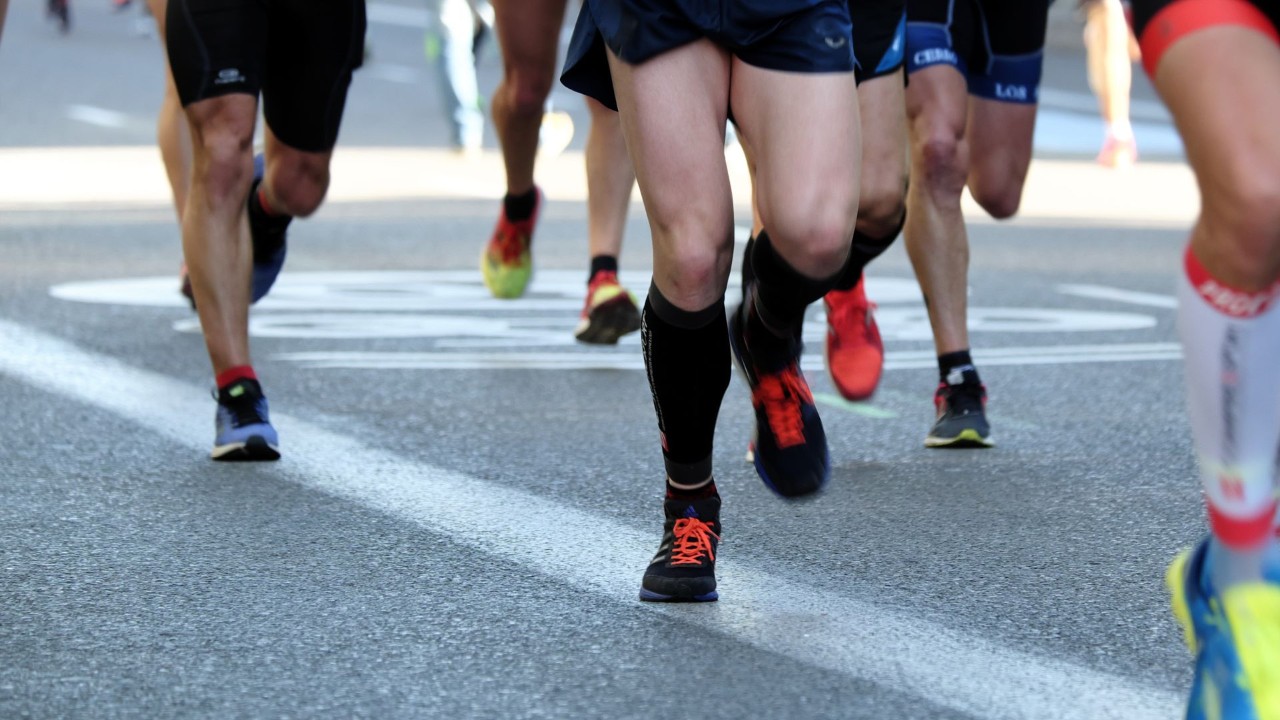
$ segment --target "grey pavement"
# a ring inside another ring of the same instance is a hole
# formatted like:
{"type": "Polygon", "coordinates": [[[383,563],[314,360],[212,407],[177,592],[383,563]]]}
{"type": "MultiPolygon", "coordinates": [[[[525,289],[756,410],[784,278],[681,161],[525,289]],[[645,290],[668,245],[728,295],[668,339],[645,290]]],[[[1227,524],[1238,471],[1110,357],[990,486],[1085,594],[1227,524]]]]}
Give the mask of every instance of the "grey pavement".
{"type": "MultiPolygon", "coordinates": [[[[560,88],[555,101],[579,127],[568,151],[541,164],[551,201],[536,244],[538,274],[529,297],[512,303],[488,299],[475,269],[502,191],[495,153],[468,162],[451,156],[413,3],[374,3],[370,60],[353,87],[329,206],[291,230],[290,260],[277,291],[253,311],[255,362],[278,416],[285,458],[277,464],[226,467],[207,460],[213,415],[208,364],[193,316],[177,293],[178,238],[152,137],[161,79],[159,46],[105,1],[75,0],[76,27],[60,37],[32,1],[13,6],[0,49],[0,439],[0,717],[329,717],[1174,718],[1191,671],[1160,586],[1165,562],[1203,531],[1170,299],[1195,191],[1175,147],[1121,176],[1091,166],[1101,125],[1085,110],[1082,55],[1068,48],[1051,52],[1040,149],[1022,219],[1000,225],[974,215],[970,323],[999,446],[986,452],[925,450],[935,379],[927,322],[901,246],[877,261],[868,277],[890,353],[882,388],[870,404],[840,402],[821,368],[822,314],[810,311],[806,365],[832,442],[835,475],[816,500],[788,504],[769,494],[742,458],[752,422],[747,392],[735,378],[721,411],[715,467],[725,503],[719,604],[659,608],[637,602],[639,577],[660,535],[661,455],[636,337],[602,350],[571,341],[587,273],[580,150],[587,119],[578,99],[560,88]]],[[[632,205],[623,280],[642,294],[650,261],[643,210],[632,205]]],[[[1173,132],[1155,111],[1140,128],[1160,147],[1173,132]]],[[[498,60],[486,57],[481,78],[492,88],[498,60]]]]}

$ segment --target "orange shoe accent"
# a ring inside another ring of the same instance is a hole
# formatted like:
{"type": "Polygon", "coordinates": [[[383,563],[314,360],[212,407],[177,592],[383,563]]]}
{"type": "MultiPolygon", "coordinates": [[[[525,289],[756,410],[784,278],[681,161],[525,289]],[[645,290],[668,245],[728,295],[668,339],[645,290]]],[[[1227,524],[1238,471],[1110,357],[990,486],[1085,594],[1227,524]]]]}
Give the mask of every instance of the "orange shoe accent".
{"type": "Polygon", "coordinates": [[[671,566],[700,565],[704,559],[715,560],[715,543],[721,538],[712,530],[710,525],[697,518],[677,518],[674,527],[675,543],[671,552],[671,566]]]}
{"type": "Polygon", "coordinates": [[[882,375],[884,360],[884,344],[873,314],[876,306],[866,298],[864,279],[860,280],[851,290],[829,292],[824,298],[828,329],[825,346],[826,364],[831,379],[841,396],[851,401],[864,401],[874,394],[882,375]]]}
{"type": "Polygon", "coordinates": [[[1257,30],[1270,38],[1274,42],[1280,45],[1280,34],[1263,12],[1246,0],[1179,0],[1164,7],[1151,18],[1139,39],[1144,67],[1149,76],[1154,77],[1160,60],[1165,52],[1180,39],[1199,30],[1222,25],[1233,25],[1257,30]]]}
{"type": "Polygon", "coordinates": [[[753,392],[753,404],[764,407],[770,430],[775,437],[779,448],[794,447],[805,443],[803,418],[801,412],[801,404],[815,404],[810,389],[800,374],[797,363],[792,363],[781,371],[761,376],[753,392]]]}

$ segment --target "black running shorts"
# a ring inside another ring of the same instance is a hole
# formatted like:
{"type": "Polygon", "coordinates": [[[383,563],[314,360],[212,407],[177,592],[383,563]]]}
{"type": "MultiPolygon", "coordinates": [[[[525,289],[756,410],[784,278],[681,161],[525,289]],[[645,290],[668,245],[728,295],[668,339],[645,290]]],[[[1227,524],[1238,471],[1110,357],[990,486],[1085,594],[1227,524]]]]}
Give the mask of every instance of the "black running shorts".
{"type": "Polygon", "coordinates": [[[848,3],[851,16],[857,81],[861,82],[897,72],[904,65],[906,38],[906,19],[905,0],[852,0],[848,3]]]}
{"type": "Polygon", "coordinates": [[[909,0],[907,10],[907,71],[911,73],[936,65],[951,65],[966,77],[970,94],[987,99],[1022,104],[1037,103],[1046,34],[1049,0],[909,0]]]}
{"type": "Polygon", "coordinates": [[[363,59],[366,22],[364,0],[168,0],[166,45],[176,87],[184,107],[206,99],[236,93],[262,96],[264,118],[273,133],[286,144],[302,151],[321,152],[332,149],[337,138],[350,78],[363,59]]]}

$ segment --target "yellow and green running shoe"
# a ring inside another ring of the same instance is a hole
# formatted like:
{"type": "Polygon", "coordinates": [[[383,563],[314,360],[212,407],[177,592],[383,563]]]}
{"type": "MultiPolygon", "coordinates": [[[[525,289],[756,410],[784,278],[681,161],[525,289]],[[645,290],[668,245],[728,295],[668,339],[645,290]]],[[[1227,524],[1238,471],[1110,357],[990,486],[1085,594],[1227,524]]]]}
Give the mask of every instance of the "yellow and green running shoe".
{"type": "Polygon", "coordinates": [[[509,220],[505,211],[501,212],[493,234],[481,256],[481,270],[485,284],[495,298],[512,299],[521,297],[526,290],[532,275],[531,242],[543,201],[541,190],[537,190],[537,199],[532,213],[527,219],[516,221],[509,220]]]}

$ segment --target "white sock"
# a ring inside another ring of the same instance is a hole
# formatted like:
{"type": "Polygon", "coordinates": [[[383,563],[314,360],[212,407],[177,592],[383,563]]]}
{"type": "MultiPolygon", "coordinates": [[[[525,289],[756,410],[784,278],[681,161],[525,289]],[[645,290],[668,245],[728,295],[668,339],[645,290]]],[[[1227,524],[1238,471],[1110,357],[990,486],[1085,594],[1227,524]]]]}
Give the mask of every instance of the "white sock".
{"type": "MultiPolygon", "coordinates": [[[[1250,293],[1231,288],[1213,279],[1188,249],[1179,288],[1178,324],[1184,351],[1189,416],[1214,538],[1232,554],[1256,557],[1258,550],[1275,541],[1274,528],[1277,510],[1276,469],[1280,454],[1280,320],[1280,280],[1266,291],[1250,293]]],[[[1253,573],[1260,572],[1255,559],[1253,573]]]]}

